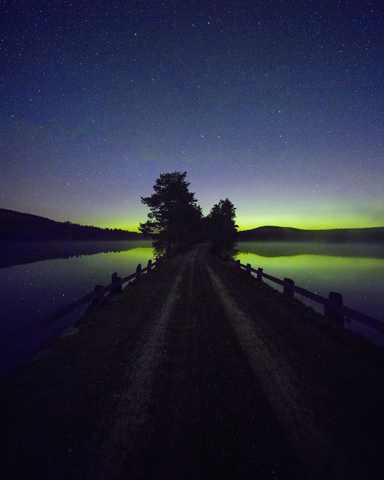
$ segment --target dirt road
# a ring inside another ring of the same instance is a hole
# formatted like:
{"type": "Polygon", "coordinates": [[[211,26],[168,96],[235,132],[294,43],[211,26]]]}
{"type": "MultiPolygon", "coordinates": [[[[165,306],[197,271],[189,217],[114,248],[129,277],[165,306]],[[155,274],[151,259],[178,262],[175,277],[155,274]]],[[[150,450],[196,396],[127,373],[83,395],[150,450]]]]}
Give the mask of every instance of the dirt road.
{"type": "Polygon", "coordinates": [[[213,256],[205,245],[178,254],[107,302],[92,314],[76,334],[64,338],[46,355],[28,367],[22,375],[3,388],[1,416],[5,478],[14,479],[268,479],[384,479],[384,355],[379,349],[361,339],[328,324],[324,318],[298,302],[286,299],[266,285],[262,285],[213,256]]]}

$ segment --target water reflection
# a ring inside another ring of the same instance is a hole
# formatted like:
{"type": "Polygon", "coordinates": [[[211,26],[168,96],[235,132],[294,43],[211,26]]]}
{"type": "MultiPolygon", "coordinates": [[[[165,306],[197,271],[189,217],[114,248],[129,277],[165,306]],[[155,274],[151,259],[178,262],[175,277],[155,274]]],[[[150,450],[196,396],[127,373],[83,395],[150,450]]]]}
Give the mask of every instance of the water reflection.
{"type": "MultiPolygon", "coordinates": [[[[264,272],[281,279],[285,277],[291,278],[297,285],[320,295],[328,297],[330,291],[342,292],[344,305],[384,321],[384,298],[383,294],[384,278],[384,247],[380,245],[333,245],[325,244],[321,245],[307,244],[258,243],[244,242],[237,245],[239,253],[236,257],[243,264],[251,264],[253,268],[263,268],[264,272]]],[[[296,295],[303,302],[310,305],[322,313],[324,308],[311,301],[296,295]]],[[[353,329],[368,330],[360,324],[352,323],[353,329]]],[[[281,287],[271,283],[273,287],[281,291],[281,287]]],[[[376,337],[376,333],[369,330],[368,334],[376,337]]]]}
{"type": "Polygon", "coordinates": [[[32,241],[4,241],[0,242],[0,268],[8,267],[23,264],[27,264],[50,259],[67,258],[75,256],[92,255],[103,252],[105,253],[125,251],[129,249],[149,246],[151,242],[147,240],[135,240],[133,241],[62,241],[54,242],[32,241]]]}
{"type": "MultiPolygon", "coordinates": [[[[85,255],[63,259],[48,260],[0,269],[0,291],[8,293],[0,297],[0,310],[2,314],[0,325],[0,378],[4,378],[8,372],[34,354],[42,343],[64,328],[75,323],[84,313],[86,306],[80,310],[52,324],[43,331],[34,329],[33,325],[36,320],[66,305],[92,291],[96,284],[106,285],[111,282],[112,273],[117,271],[120,276],[126,276],[134,272],[140,262],[144,268],[149,259],[153,259],[153,251],[150,240],[137,246],[137,242],[125,242],[129,250],[112,253],[102,253],[91,255],[85,255]]],[[[121,245],[116,246],[110,248],[121,248],[121,245]]]]}
{"type": "Polygon", "coordinates": [[[244,253],[251,253],[265,257],[276,257],[302,255],[320,255],[336,257],[369,258],[384,259],[384,245],[372,243],[367,244],[359,243],[339,244],[308,242],[239,242],[237,245],[239,250],[244,253]]]}

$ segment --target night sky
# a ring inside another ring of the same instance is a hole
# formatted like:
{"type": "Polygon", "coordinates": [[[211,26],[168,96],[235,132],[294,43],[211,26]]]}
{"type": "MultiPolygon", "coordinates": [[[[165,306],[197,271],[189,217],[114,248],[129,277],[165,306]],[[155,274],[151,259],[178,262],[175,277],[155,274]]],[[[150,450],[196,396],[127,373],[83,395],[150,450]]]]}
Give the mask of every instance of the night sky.
{"type": "Polygon", "coordinates": [[[188,1],[0,0],[0,207],[74,223],[134,230],[146,219],[148,209],[139,198],[153,193],[153,185],[161,173],[185,171],[205,215],[218,200],[228,197],[237,207],[237,222],[241,230],[266,225],[318,228],[368,227],[384,226],[384,7],[383,1],[300,0],[188,1]]]}

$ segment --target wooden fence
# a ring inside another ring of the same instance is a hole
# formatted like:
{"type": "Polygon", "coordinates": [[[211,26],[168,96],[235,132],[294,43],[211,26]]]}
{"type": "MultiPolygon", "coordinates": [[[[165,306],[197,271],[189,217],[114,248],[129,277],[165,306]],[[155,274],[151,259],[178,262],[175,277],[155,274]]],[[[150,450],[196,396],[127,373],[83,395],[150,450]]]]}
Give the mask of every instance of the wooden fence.
{"type": "MultiPolygon", "coordinates": [[[[295,293],[303,296],[324,306],[324,315],[337,324],[344,325],[344,317],[356,320],[371,328],[384,333],[384,322],[369,316],[343,305],[342,294],[335,292],[329,292],[329,297],[327,298],[309,291],[294,284],[294,281],[288,278],[279,279],[263,272],[263,268],[253,269],[250,264],[245,265],[227,256],[222,258],[234,262],[239,269],[243,268],[250,275],[255,272],[257,281],[263,282],[263,278],[282,286],[284,295],[293,298],[295,293]]],[[[116,271],[112,276],[112,283],[106,286],[97,285],[94,291],[54,312],[51,313],[30,324],[29,327],[43,327],[55,321],[76,310],[83,305],[90,304],[90,308],[96,308],[102,301],[104,296],[109,293],[113,294],[122,291],[122,285],[132,280],[139,278],[141,274],[151,271],[153,267],[158,266],[165,257],[162,257],[153,263],[149,259],[147,267],[141,269],[141,263],[137,267],[136,272],[123,278],[118,277],[116,271]]]]}
{"type": "Polygon", "coordinates": [[[342,294],[335,292],[329,292],[329,298],[321,296],[295,285],[293,280],[286,278],[282,280],[265,273],[262,268],[255,269],[249,264],[245,265],[240,263],[240,259],[236,261],[228,256],[224,257],[235,263],[238,269],[243,268],[250,276],[252,272],[256,274],[256,279],[261,282],[264,278],[282,286],[284,295],[293,298],[295,293],[299,294],[324,306],[324,315],[337,324],[344,325],[344,317],[358,321],[373,329],[384,333],[384,322],[369,316],[343,305],[342,294]]]}
{"type": "Polygon", "coordinates": [[[73,312],[83,305],[90,304],[89,308],[96,308],[102,301],[104,296],[109,293],[114,294],[122,291],[122,285],[132,280],[137,279],[144,273],[150,272],[153,267],[158,266],[165,257],[162,257],[152,263],[149,259],[147,267],[141,269],[141,264],[137,265],[136,272],[123,278],[117,276],[116,271],[112,276],[112,283],[104,287],[104,286],[97,285],[93,291],[69,304],[33,322],[33,327],[43,327],[73,312]]]}

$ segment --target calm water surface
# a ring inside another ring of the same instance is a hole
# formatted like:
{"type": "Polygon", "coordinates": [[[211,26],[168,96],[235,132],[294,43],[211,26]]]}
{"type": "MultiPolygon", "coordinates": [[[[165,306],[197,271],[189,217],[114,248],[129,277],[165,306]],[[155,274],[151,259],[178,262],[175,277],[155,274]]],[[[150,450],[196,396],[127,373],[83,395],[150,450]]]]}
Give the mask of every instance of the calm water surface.
{"type": "MultiPolygon", "coordinates": [[[[2,294],[0,298],[0,310],[1,314],[0,329],[0,379],[4,379],[9,373],[24,363],[36,353],[46,340],[56,335],[64,329],[73,325],[85,312],[86,306],[43,329],[35,329],[33,325],[36,320],[68,304],[94,290],[95,284],[108,285],[111,281],[112,272],[118,271],[119,276],[127,276],[134,272],[140,262],[144,268],[150,259],[154,259],[150,241],[126,242],[120,246],[127,249],[116,253],[103,253],[73,257],[64,259],[48,260],[6,268],[0,269],[0,286],[2,294]]],[[[119,242],[111,242],[111,250],[119,249],[119,242]]],[[[95,248],[93,243],[89,248],[95,248]]]]}
{"type": "MultiPolygon", "coordinates": [[[[317,294],[327,297],[330,291],[335,291],[343,294],[343,304],[368,315],[384,321],[384,245],[362,244],[340,245],[328,244],[240,242],[236,245],[239,253],[236,257],[243,264],[251,264],[253,268],[263,268],[264,272],[280,279],[290,278],[299,286],[317,294]]],[[[384,345],[383,336],[358,323],[353,321],[350,328],[356,330],[372,339],[377,343],[384,345]]],[[[324,307],[299,295],[295,294],[296,298],[311,306],[322,313],[324,307]]],[[[267,281],[275,288],[281,291],[282,287],[267,281]]]]}
{"type": "MultiPolygon", "coordinates": [[[[126,249],[116,253],[101,253],[54,260],[49,260],[0,269],[0,286],[2,293],[0,300],[0,380],[35,355],[44,342],[75,323],[84,313],[86,307],[42,329],[33,327],[36,320],[66,305],[92,291],[96,284],[106,285],[111,282],[112,273],[117,271],[120,276],[126,276],[134,272],[140,262],[145,267],[149,259],[154,259],[150,241],[140,242],[111,242],[111,250],[126,249]]],[[[330,245],[240,242],[237,246],[239,253],[236,258],[244,264],[250,263],[253,268],[263,267],[264,272],[282,279],[286,277],[293,279],[297,285],[327,297],[330,290],[342,293],[345,305],[384,321],[384,245],[330,245]]],[[[355,322],[350,326],[384,346],[384,340],[374,332],[355,322]]],[[[298,296],[301,300],[322,312],[322,306],[298,296]]],[[[95,243],[90,245],[90,252],[94,253],[95,243]]],[[[282,289],[275,283],[273,288],[282,289]]]]}

